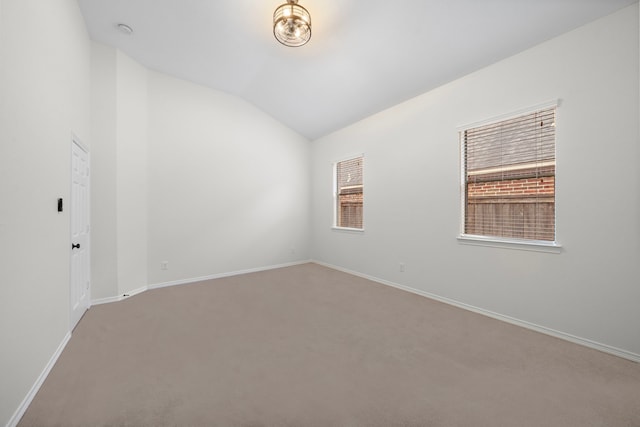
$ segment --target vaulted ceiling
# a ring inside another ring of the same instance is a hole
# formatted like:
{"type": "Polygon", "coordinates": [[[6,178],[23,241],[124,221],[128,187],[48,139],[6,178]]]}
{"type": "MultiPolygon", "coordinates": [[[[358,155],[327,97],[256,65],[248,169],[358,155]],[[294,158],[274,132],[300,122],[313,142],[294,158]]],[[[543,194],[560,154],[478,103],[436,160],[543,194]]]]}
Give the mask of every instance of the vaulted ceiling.
{"type": "Polygon", "coordinates": [[[306,137],[313,140],[375,113],[632,4],[638,0],[407,0],[403,1],[361,0],[300,0],[300,4],[310,11],[312,18],[312,39],[307,45],[297,48],[285,47],[276,41],[272,32],[272,13],[282,0],[78,0],[92,39],[119,49],[149,68],[241,97],[306,137]],[[117,23],[125,23],[135,31],[127,36],[117,29],[117,23]]]}

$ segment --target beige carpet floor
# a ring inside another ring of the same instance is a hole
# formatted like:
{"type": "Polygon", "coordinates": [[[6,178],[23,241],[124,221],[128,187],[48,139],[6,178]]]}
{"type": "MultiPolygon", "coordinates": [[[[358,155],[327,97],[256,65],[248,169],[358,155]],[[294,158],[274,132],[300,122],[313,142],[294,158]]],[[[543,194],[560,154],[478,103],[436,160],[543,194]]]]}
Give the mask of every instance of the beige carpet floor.
{"type": "Polygon", "coordinates": [[[287,426],[485,426],[640,427],[640,364],[589,349],[314,264],[304,265],[149,291],[123,301],[91,308],[74,331],[72,338],[21,421],[19,426],[228,426],[232,427],[287,426]]]}

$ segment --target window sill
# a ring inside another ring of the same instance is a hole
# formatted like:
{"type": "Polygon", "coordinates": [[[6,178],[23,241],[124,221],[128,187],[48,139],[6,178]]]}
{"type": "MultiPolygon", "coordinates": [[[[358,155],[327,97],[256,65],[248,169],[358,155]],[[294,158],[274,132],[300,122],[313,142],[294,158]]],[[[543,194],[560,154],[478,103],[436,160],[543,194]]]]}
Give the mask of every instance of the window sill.
{"type": "Polygon", "coordinates": [[[558,254],[562,252],[562,247],[559,243],[554,242],[531,240],[507,239],[470,235],[460,235],[457,239],[462,244],[478,246],[493,247],[508,249],[531,251],[539,252],[552,253],[558,254]]]}
{"type": "Polygon", "coordinates": [[[349,232],[361,233],[364,232],[364,228],[352,228],[344,227],[332,226],[332,230],[338,231],[349,232]]]}

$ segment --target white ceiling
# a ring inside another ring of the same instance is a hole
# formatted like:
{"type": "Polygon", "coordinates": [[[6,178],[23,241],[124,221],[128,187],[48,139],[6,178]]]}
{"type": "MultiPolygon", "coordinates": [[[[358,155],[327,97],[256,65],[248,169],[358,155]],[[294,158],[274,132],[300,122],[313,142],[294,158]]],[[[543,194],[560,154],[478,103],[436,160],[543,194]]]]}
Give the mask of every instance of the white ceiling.
{"type": "Polygon", "coordinates": [[[636,2],[638,0],[404,0],[299,0],[312,14],[312,39],[307,45],[297,48],[284,47],[272,35],[272,13],[282,0],[78,0],[92,39],[118,48],[149,68],[241,97],[306,137],[313,140],[368,116],[636,2]],[[129,37],[117,30],[116,23],[125,23],[135,30],[129,37]]]}

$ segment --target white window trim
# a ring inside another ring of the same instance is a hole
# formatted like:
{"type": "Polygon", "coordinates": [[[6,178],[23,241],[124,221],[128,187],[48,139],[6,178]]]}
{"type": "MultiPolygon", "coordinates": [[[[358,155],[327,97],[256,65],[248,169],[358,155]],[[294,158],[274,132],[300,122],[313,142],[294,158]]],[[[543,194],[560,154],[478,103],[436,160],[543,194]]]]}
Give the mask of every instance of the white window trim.
{"type": "Polygon", "coordinates": [[[555,229],[556,240],[552,241],[531,240],[473,235],[464,234],[466,201],[465,199],[466,171],[464,167],[464,155],[463,132],[469,129],[507,120],[537,111],[552,108],[556,108],[556,115],[561,102],[559,98],[554,100],[549,101],[484,120],[457,126],[459,145],[460,194],[460,231],[457,239],[460,244],[478,246],[520,250],[550,253],[562,253],[562,247],[557,238],[558,233],[557,220],[557,210],[556,208],[555,229]]]}
{"type": "Polygon", "coordinates": [[[331,227],[332,230],[346,232],[350,232],[361,233],[365,231],[365,229],[363,228],[357,228],[343,227],[335,226],[335,225],[331,227]]]}
{"type": "Polygon", "coordinates": [[[554,253],[558,254],[562,252],[562,247],[559,243],[550,241],[530,240],[481,236],[475,235],[460,234],[457,238],[458,242],[462,244],[477,246],[490,247],[540,252],[550,253],[554,253]]]}
{"type": "MultiPolygon", "coordinates": [[[[332,182],[333,182],[332,188],[333,198],[332,205],[333,215],[333,219],[331,229],[336,231],[353,232],[359,233],[364,232],[364,208],[363,211],[363,218],[362,222],[363,226],[362,228],[358,228],[344,227],[337,226],[337,204],[338,200],[337,187],[337,164],[343,161],[354,159],[359,157],[363,157],[363,165],[364,163],[365,153],[358,153],[351,155],[342,157],[339,159],[332,162],[333,168],[332,174],[333,176],[332,182]]],[[[362,183],[364,189],[365,186],[365,175],[363,170],[362,179],[362,183]]]]}

